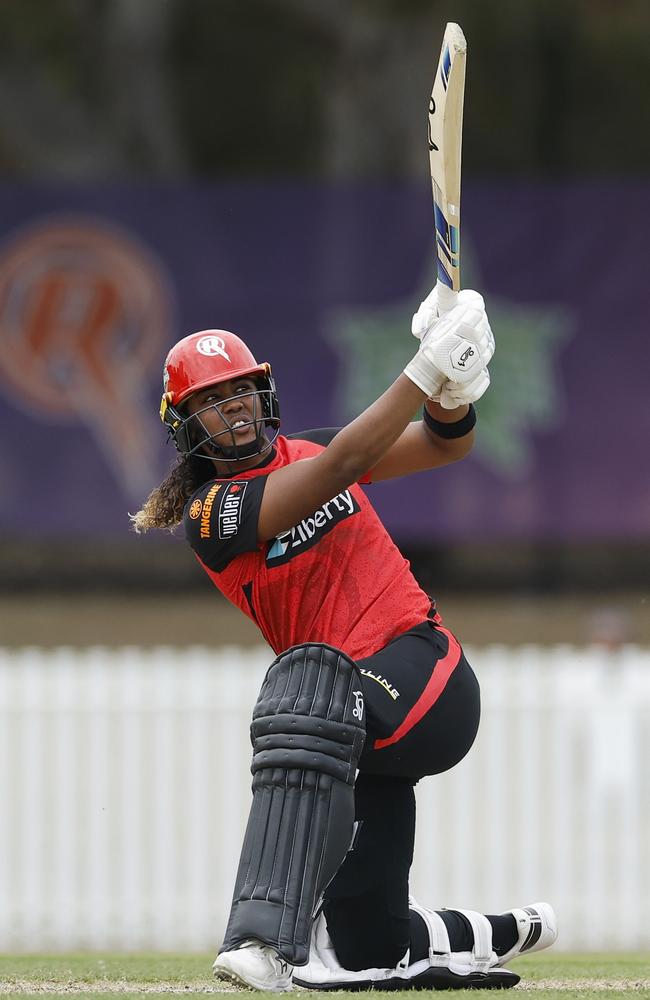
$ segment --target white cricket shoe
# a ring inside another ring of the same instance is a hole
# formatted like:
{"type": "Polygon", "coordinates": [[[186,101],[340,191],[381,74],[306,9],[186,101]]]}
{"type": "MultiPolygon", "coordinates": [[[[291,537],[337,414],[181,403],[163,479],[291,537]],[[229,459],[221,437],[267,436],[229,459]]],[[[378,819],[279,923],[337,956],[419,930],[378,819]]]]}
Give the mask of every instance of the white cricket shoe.
{"type": "Polygon", "coordinates": [[[538,951],[546,948],[553,944],[557,938],[557,918],[551,905],[546,902],[537,902],[521,908],[515,908],[505,912],[512,914],[517,923],[518,941],[508,952],[498,958],[497,965],[502,966],[521,955],[538,951]]]}
{"type": "Polygon", "coordinates": [[[292,989],[293,966],[286,962],[274,949],[254,939],[243,943],[239,948],[219,954],[213,965],[213,972],[217,978],[227,980],[256,990],[272,992],[284,992],[292,989]]]}

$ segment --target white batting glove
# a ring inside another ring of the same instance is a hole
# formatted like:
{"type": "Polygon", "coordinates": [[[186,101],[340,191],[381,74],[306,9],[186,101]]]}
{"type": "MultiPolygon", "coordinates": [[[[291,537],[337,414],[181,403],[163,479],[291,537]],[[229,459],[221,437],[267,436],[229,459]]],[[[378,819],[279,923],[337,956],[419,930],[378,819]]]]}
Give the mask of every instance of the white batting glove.
{"type": "Polygon", "coordinates": [[[450,311],[449,306],[443,307],[440,294],[447,293],[454,305],[465,300],[468,292],[472,295],[476,294],[469,290],[462,290],[456,294],[442,285],[437,281],[432,290],[422,303],[412,318],[412,323],[411,327],[412,333],[417,339],[422,340],[430,328],[440,316],[450,311]]]}
{"type": "MultiPolygon", "coordinates": [[[[476,291],[464,290],[459,295],[457,305],[423,331],[420,349],[404,370],[405,374],[431,398],[439,399],[446,380],[464,386],[472,384],[489,362],[494,352],[494,340],[485,311],[483,299],[476,291]]],[[[423,314],[434,307],[431,294],[420,308],[423,314]]]]}
{"type": "Polygon", "coordinates": [[[430,328],[440,316],[438,297],[438,287],[436,283],[433,289],[420,305],[417,311],[412,318],[411,330],[413,335],[421,341],[430,328]]]}
{"type": "Polygon", "coordinates": [[[457,382],[447,381],[442,387],[438,400],[443,408],[452,409],[475,402],[483,396],[490,384],[490,376],[487,368],[483,368],[471,382],[463,385],[457,382]]]}

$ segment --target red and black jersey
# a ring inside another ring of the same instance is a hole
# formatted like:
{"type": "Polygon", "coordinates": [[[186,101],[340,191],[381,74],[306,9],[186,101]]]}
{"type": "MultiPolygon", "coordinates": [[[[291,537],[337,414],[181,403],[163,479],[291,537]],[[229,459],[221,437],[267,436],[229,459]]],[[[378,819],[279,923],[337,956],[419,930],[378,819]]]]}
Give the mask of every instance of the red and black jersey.
{"type": "Polygon", "coordinates": [[[269,462],[226,479],[216,479],[203,485],[186,504],[184,522],[187,538],[203,567],[220,591],[256,623],[275,653],[304,642],[324,642],[343,650],[354,659],[365,657],[384,647],[391,639],[428,618],[432,602],[416,582],[409,565],[390,538],[361,487],[355,484],[338,494],[286,532],[269,541],[257,541],[258,518],[267,477],[274,470],[292,462],[320,454],[325,444],[316,443],[320,432],[309,432],[296,438],[279,437],[269,462]]]}

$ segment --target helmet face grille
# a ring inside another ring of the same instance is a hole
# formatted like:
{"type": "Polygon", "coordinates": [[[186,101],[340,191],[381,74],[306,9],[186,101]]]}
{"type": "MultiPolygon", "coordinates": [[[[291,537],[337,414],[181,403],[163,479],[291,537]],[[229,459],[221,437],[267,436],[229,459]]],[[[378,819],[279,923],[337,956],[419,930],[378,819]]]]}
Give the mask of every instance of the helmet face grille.
{"type": "Polygon", "coordinates": [[[176,407],[165,406],[164,422],[167,426],[169,435],[180,454],[208,460],[235,463],[267,454],[278,436],[280,424],[279,408],[274,381],[271,376],[264,376],[258,380],[264,387],[221,400],[217,403],[210,403],[188,416],[182,415],[176,407]],[[253,427],[256,435],[255,440],[246,444],[238,444],[234,428],[222,410],[223,405],[234,399],[253,399],[253,417],[238,426],[242,428],[253,427]],[[202,416],[215,410],[223,423],[223,429],[211,432],[205,425],[202,416]]]}

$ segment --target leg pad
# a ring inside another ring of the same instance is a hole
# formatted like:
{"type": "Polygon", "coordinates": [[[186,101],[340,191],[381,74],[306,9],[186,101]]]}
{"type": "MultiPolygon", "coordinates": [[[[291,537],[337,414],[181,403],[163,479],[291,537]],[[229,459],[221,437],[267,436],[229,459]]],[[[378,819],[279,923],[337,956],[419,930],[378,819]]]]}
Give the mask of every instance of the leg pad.
{"type": "Polygon", "coordinates": [[[276,949],[286,961],[296,966],[307,962],[312,919],[324,889],[335,874],[349,849],[354,825],[354,782],[365,736],[365,722],[361,683],[355,664],[343,652],[322,644],[296,646],[281,655],[270,667],[255,706],[251,728],[253,748],[253,799],[236,881],[232,907],[222,951],[231,950],[246,940],[255,939],[276,949]]]}

